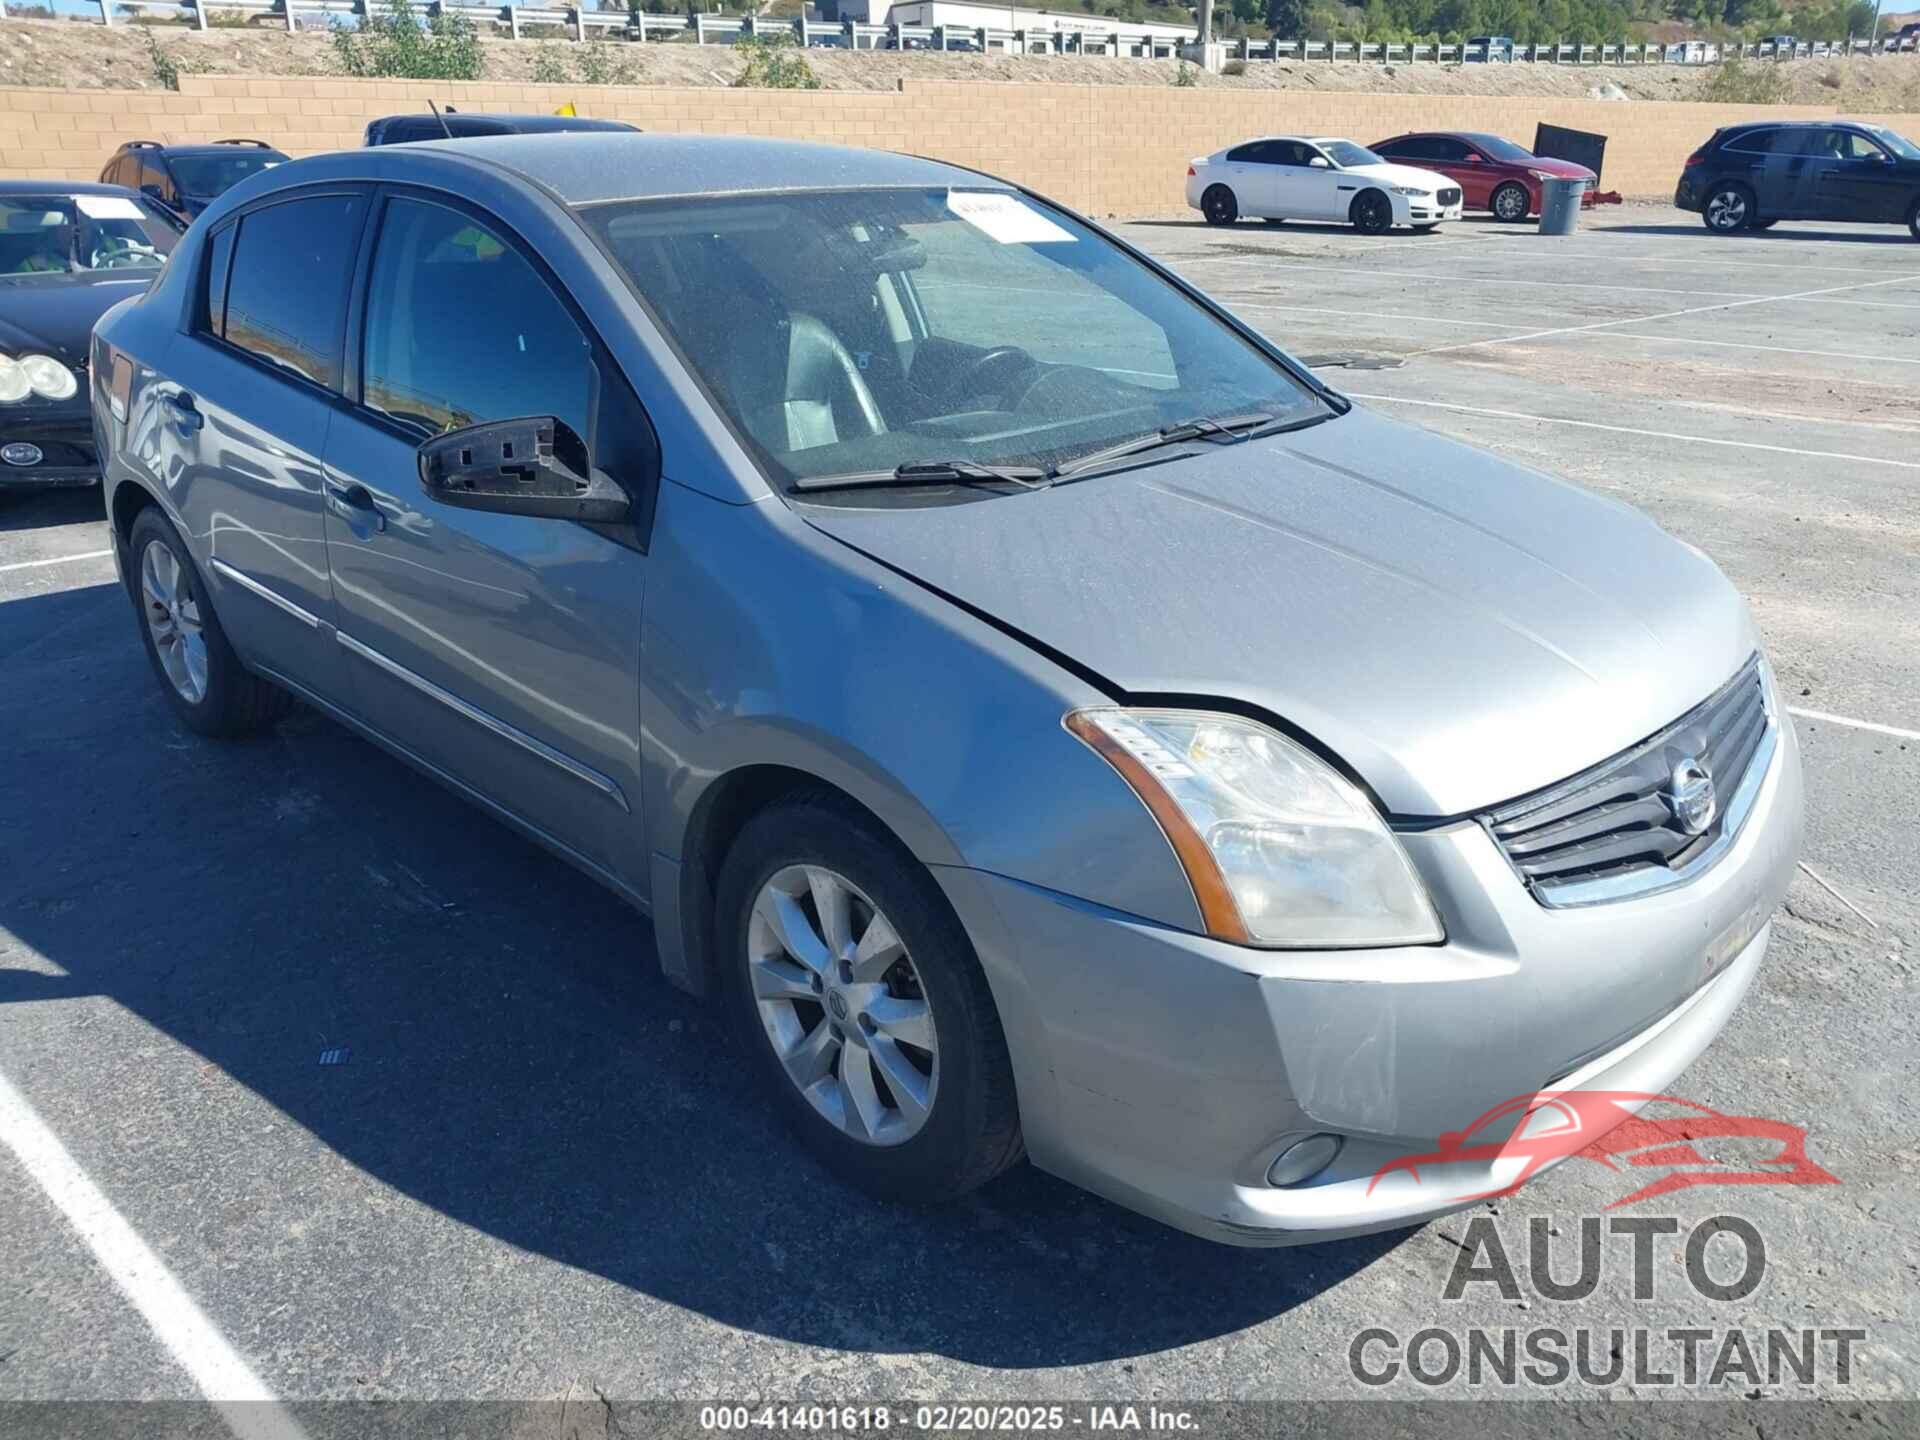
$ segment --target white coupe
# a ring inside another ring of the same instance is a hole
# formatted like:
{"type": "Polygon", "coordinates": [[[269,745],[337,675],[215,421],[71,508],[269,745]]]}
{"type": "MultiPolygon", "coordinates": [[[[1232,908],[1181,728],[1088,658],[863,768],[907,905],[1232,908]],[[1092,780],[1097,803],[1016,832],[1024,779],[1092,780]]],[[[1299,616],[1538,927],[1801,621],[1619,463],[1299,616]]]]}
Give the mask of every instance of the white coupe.
{"type": "Polygon", "coordinates": [[[1459,184],[1445,175],[1393,163],[1349,140],[1328,138],[1270,137],[1240,143],[1189,162],[1185,198],[1210,224],[1227,225],[1244,216],[1273,221],[1292,219],[1350,223],[1369,235],[1384,233],[1399,224],[1423,233],[1461,216],[1463,196],[1459,184]]]}

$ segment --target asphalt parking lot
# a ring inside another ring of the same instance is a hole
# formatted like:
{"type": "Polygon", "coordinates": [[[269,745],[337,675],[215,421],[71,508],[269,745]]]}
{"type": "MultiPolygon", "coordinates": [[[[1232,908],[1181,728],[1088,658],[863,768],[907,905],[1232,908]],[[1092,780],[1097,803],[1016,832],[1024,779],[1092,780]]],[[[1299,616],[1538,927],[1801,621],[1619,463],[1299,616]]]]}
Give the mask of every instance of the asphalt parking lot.
{"type": "MultiPolygon", "coordinates": [[[[1369,1391],[1348,1374],[1348,1345],[1363,1327],[1561,1326],[1860,1327],[1849,1381],[1825,1373],[1815,1391],[1877,1400],[1920,1396],[1916,984],[1920,926],[1920,252],[1903,229],[1801,226],[1724,240],[1675,210],[1633,206],[1593,214],[1566,240],[1473,219],[1426,238],[1292,224],[1210,230],[1188,216],[1118,226],[1367,404],[1633,503],[1714,558],[1750,598],[1799,728],[1810,789],[1806,858],[1755,992],[1675,1093],[1718,1110],[1799,1124],[1837,1186],[1684,1188],[1626,1213],[1745,1217],[1766,1239],[1765,1281],[1737,1306],[1694,1294],[1664,1251],[1652,1300],[1632,1299],[1624,1248],[1582,1301],[1440,1296],[1470,1217],[1361,1241],[1279,1253],[1230,1251],[1162,1229],[1027,1168],[945,1211],[891,1210],[837,1187],[762,1112],[712,1017],[661,981],[641,922],[608,894],[339,728],[304,710],[261,742],[220,746],[171,723],[114,580],[96,491],[0,498],[0,1118],[0,1387],[0,1399],[194,1399],[207,1366],[231,1359],[280,1400],[513,1398],[584,1407],[595,1434],[623,1404],[658,1398],[1199,1400],[1426,1395],[1407,1381],[1369,1391]],[[94,1227],[84,1239],[19,1151],[27,1107],[63,1146],[94,1227]],[[113,1279],[112,1256],[164,1277],[138,1306],[113,1279]]],[[[1536,1215],[1566,1236],[1624,1194],[1620,1176],[1576,1160],[1491,1209],[1516,1255],[1536,1215]]],[[[1577,1382],[1536,1392],[1574,1399],[1629,1391],[1577,1382]]],[[[1710,1393],[1806,1394],[1762,1381],[1710,1393]]]]}

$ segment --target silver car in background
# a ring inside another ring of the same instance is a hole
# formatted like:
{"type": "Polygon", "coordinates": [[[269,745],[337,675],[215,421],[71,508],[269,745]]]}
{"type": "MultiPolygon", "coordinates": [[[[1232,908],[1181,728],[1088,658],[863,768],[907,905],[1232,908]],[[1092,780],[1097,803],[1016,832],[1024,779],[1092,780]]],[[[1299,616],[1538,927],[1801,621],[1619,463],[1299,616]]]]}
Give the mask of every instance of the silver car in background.
{"type": "Polygon", "coordinates": [[[90,380],[119,562],[163,693],[189,728],[222,736],[269,726],[299,695],[554,850],[646,911],[665,975],[727,1007],[767,1098],[838,1172],[880,1193],[941,1198],[983,1183],[1020,1158],[1191,1232],[1243,1244],[1297,1243],[1419,1221],[1460,1193],[1384,1171],[1512,1097],[1565,1088],[1660,1091],[1714,1038],[1756,975],[1800,842],[1800,761],[1746,606],[1710,560],[1627,507],[1359,409],[1177,277],[1062,208],[969,170],[877,152],[709,137],[567,134],[388,147],[290,162],[221,196],[184,240],[153,291],[102,320],[90,380]]]}

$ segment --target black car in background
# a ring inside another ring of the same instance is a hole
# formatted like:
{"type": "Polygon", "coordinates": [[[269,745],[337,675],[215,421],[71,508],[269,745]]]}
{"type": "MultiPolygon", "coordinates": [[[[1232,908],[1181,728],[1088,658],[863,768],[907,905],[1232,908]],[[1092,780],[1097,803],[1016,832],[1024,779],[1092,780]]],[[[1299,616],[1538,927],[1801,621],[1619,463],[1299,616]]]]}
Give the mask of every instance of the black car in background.
{"type": "Polygon", "coordinates": [[[482,136],[583,131],[610,131],[633,132],[638,128],[622,121],[574,116],[500,113],[461,113],[447,107],[438,114],[407,114],[378,118],[367,124],[363,141],[366,146],[482,136]]]}
{"type": "Polygon", "coordinates": [[[286,160],[285,154],[256,139],[229,139],[197,144],[170,145],[145,139],[129,141],[120,146],[101,173],[100,182],[136,190],[191,222],[212,200],[242,179],[286,160]]]}
{"type": "Polygon", "coordinates": [[[1906,224],[1920,240],[1920,145],[1886,127],[1853,121],[1759,122],[1722,128],[1688,158],[1674,194],[1677,207],[1700,213],[1707,228],[1720,234],[1769,227],[1781,219],[1906,224]]]}
{"type": "Polygon", "coordinates": [[[149,286],[185,228],[180,219],[146,196],[127,188],[87,182],[0,180],[0,495],[14,489],[95,482],[100,476],[91,424],[88,365],[91,331],[99,317],[119,301],[139,295],[149,286]]]}

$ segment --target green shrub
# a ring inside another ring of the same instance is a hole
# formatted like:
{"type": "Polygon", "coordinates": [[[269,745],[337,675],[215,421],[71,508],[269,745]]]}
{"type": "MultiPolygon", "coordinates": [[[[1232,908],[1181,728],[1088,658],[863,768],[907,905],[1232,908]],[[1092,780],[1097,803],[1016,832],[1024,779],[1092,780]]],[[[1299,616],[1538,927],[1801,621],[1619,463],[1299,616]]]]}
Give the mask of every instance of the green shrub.
{"type": "Polygon", "coordinates": [[[147,49],[147,56],[153,77],[160,86],[171,91],[178,91],[181,70],[177,61],[159,45],[151,30],[143,30],[141,34],[147,49]]]}
{"type": "Polygon", "coordinates": [[[409,0],[390,0],[390,4],[364,16],[356,29],[333,22],[331,40],[343,73],[360,78],[398,78],[455,80],[481,79],[485,65],[473,24],[465,14],[443,12],[423,22],[409,0]]]}
{"type": "Polygon", "coordinates": [[[574,46],[575,76],[580,82],[592,85],[631,84],[635,81],[632,62],[620,47],[620,41],[590,41],[574,46]]]}
{"type": "Polygon", "coordinates": [[[1775,63],[1748,64],[1739,60],[1729,60],[1718,66],[1702,92],[1702,99],[1711,103],[1762,105],[1783,104],[1788,99],[1788,84],[1782,69],[1775,63]]]}
{"type": "Polygon", "coordinates": [[[769,37],[744,37],[735,42],[734,51],[745,56],[745,66],[733,83],[738,88],[820,89],[821,83],[812,71],[804,54],[791,35],[782,34],[769,37]]]}
{"type": "Polygon", "coordinates": [[[1191,66],[1184,59],[1179,62],[1171,84],[1179,88],[1189,88],[1198,85],[1198,67],[1191,66]]]}

